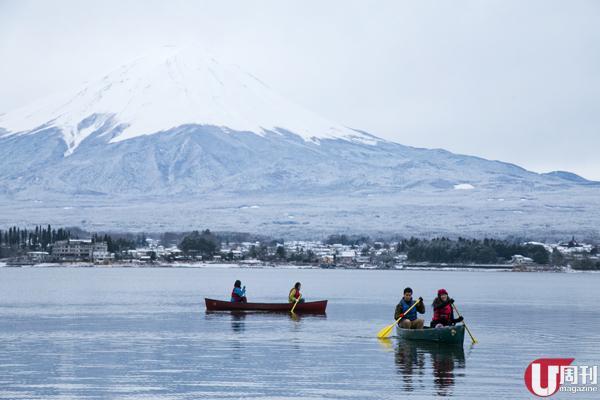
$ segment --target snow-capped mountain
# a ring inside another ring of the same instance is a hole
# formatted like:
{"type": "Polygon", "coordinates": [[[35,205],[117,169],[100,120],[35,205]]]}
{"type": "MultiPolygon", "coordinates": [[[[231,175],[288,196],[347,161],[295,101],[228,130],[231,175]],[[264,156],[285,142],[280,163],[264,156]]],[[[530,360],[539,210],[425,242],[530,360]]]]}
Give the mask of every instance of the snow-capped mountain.
{"type": "Polygon", "coordinates": [[[227,130],[252,132],[262,136],[266,131],[275,132],[282,130],[293,132],[306,140],[316,141],[327,138],[373,142],[374,138],[357,132],[323,118],[291,103],[271,90],[258,79],[236,67],[229,67],[221,64],[210,56],[191,49],[165,49],[160,53],[139,58],[75,92],[51,97],[6,115],[0,116],[0,126],[11,134],[34,133],[43,129],[56,128],[61,131],[68,148],[66,155],[71,154],[90,135],[101,128],[105,131],[118,130],[110,139],[111,144],[145,135],[154,134],[184,125],[196,124],[220,127],[227,130]]]}
{"type": "Polygon", "coordinates": [[[332,122],[283,99],[256,78],[236,67],[225,66],[206,54],[187,49],[167,49],[159,54],[139,58],[77,91],[41,100],[30,106],[0,116],[0,224],[48,221],[134,228],[182,229],[204,224],[217,229],[308,232],[341,231],[408,231],[412,233],[448,230],[506,231],[538,228],[546,219],[563,227],[592,228],[599,219],[597,213],[600,190],[595,183],[565,172],[538,174],[508,163],[454,154],[447,151],[411,148],[332,122]]]}

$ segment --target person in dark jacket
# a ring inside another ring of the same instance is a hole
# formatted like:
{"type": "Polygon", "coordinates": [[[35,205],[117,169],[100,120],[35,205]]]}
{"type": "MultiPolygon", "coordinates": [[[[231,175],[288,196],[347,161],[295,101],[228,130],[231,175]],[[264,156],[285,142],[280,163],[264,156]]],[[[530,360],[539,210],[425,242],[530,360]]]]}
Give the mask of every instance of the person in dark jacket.
{"type": "Polygon", "coordinates": [[[453,304],[455,299],[449,298],[448,293],[445,289],[439,289],[438,294],[434,301],[432,305],[434,314],[433,318],[430,324],[431,327],[439,327],[453,325],[464,320],[462,316],[457,319],[454,318],[452,303],[453,304]]]}
{"type": "Polygon", "coordinates": [[[412,299],[413,292],[411,288],[408,287],[404,289],[403,297],[396,307],[394,317],[397,321],[401,314],[407,313],[399,322],[398,326],[407,329],[422,329],[424,325],[424,320],[418,317],[417,313],[424,314],[425,312],[425,308],[422,297],[419,297],[419,302],[416,306],[412,308],[410,312],[406,313],[409,308],[414,305],[416,301],[412,299]]]}
{"type": "Polygon", "coordinates": [[[234,287],[231,294],[231,302],[240,302],[245,303],[247,302],[246,293],[246,288],[245,286],[242,288],[240,280],[236,280],[234,284],[234,287]]]}

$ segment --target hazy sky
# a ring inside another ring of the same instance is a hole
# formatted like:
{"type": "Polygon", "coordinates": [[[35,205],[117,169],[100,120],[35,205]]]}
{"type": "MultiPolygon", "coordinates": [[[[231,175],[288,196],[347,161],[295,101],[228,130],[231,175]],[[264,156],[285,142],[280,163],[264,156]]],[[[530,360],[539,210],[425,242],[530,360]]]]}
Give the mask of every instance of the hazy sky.
{"type": "Polygon", "coordinates": [[[569,170],[600,181],[600,1],[416,1],[284,1],[121,1],[0,1],[0,114],[42,96],[94,79],[128,61],[165,44],[201,45],[223,62],[236,64],[269,84],[276,91],[330,119],[407,145],[438,148],[516,163],[534,171],[569,170]]]}

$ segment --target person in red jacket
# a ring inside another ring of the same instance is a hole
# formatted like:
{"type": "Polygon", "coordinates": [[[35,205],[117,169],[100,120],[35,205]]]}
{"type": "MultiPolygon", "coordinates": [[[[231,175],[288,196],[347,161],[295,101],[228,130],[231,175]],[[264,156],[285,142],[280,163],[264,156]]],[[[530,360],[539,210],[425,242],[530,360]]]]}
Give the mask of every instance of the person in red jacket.
{"type": "Polygon", "coordinates": [[[457,319],[454,318],[453,310],[452,305],[455,299],[449,298],[448,293],[445,289],[439,289],[438,294],[434,301],[432,305],[434,314],[433,319],[430,324],[431,327],[439,327],[453,325],[456,323],[464,321],[462,316],[457,319]]]}

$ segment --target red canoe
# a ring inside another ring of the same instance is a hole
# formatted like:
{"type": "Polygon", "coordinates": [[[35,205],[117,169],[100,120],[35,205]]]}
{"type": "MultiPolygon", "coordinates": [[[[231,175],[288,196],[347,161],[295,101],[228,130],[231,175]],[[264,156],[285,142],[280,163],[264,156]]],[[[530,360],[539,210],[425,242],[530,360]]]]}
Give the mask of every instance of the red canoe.
{"type": "MultiPolygon", "coordinates": [[[[213,299],[205,298],[206,307],[207,311],[259,311],[282,312],[289,312],[294,304],[286,303],[243,303],[217,300],[213,299]]],[[[297,313],[324,314],[327,306],[327,300],[323,300],[321,301],[307,302],[298,304],[293,312],[297,313]]]]}

